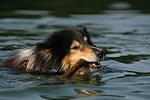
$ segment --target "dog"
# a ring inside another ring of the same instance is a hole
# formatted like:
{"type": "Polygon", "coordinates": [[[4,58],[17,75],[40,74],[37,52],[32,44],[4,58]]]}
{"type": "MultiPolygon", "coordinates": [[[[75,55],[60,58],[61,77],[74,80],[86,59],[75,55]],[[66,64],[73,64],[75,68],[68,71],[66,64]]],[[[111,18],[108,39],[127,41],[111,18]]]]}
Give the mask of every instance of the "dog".
{"type": "Polygon", "coordinates": [[[20,49],[4,62],[0,66],[7,67],[11,67],[16,68],[23,72],[27,73],[36,74],[56,75],[60,75],[60,79],[66,79],[70,77],[75,74],[80,75],[78,74],[83,75],[87,73],[91,73],[96,71],[100,69],[101,67],[100,61],[105,57],[107,50],[104,48],[101,50],[93,44],[91,40],[88,32],[86,28],[84,27],[83,29],[69,28],[67,28],[51,33],[49,37],[42,42],[41,43],[37,43],[35,46],[27,48],[20,49]]]}

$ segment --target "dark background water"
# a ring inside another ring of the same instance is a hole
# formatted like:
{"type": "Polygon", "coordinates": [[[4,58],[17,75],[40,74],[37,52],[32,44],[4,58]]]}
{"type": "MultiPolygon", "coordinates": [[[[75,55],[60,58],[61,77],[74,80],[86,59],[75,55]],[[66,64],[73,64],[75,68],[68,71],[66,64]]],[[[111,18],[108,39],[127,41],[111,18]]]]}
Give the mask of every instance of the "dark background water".
{"type": "Polygon", "coordinates": [[[73,77],[65,82],[61,82],[55,79],[58,76],[49,76],[39,75],[21,74],[11,73],[7,70],[0,69],[0,100],[66,100],[70,99],[93,100],[97,99],[116,100],[149,100],[150,96],[150,27],[150,0],[103,0],[93,0],[95,1],[88,0],[84,1],[74,0],[67,0],[63,1],[59,0],[1,0],[0,3],[0,63],[9,57],[15,50],[20,48],[32,46],[38,42],[42,41],[52,32],[63,28],[70,27],[74,27],[81,28],[84,26],[86,26],[92,38],[92,41],[100,48],[105,47],[109,50],[105,60],[101,62],[103,66],[101,70],[89,76],[73,77]],[[47,81],[48,81],[49,85],[41,85],[47,81]]]}

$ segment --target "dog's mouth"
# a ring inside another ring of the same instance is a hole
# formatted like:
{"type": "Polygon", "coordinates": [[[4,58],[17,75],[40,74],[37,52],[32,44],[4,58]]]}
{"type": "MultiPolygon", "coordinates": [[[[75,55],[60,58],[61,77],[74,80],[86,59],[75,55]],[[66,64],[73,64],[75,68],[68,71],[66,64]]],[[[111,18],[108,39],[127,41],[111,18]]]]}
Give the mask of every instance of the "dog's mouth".
{"type": "Polygon", "coordinates": [[[98,62],[86,62],[88,63],[88,67],[91,68],[101,68],[101,66],[100,62],[96,61],[98,62]]]}
{"type": "Polygon", "coordinates": [[[76,73],[77,74],[83,75],[84,74],[94,72],[100,69],[101,67],[101,65],[99,61],[93,61],[91,62],[81,59],[80,58],[79,62],[72,66],[72,68],[65,72],[60,78],[61,79],[65,79],[70,77],[74,74],[76,73]]]}
{"type": "Polygon", "coordinates": [[[95,70],[97,70],[101,68],[102,67],[100,63],[100,61],[87,61],[82,59],[81,61],[80,59],[80,65],[79,63],[80,67],[78,68],[84,68],[94,70],[92,71],[90,72],[92,72],[95,70]]]}
{"type": "Polygon", "coordinates": [[[74,74],[79,75],[83,75],[93,73],[99,71],[102,66],[101,67],[100,61],[87,61],[82,59],[81,61],[80,59],[78,70],[75,71],[78,71],[74,74]]]}

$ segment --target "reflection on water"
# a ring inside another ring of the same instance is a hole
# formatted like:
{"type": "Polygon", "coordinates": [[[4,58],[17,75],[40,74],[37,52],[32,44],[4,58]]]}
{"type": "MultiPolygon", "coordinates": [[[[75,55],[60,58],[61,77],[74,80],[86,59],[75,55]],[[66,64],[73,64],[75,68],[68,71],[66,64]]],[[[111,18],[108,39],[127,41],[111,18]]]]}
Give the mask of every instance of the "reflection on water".
{"type": "Polygon", "coordinates": [[[98,0],[94,2],[86,1],[80,1],[80,6],[78,1],[66,1],[66,3],[59,1],[59,5],[56,5],[57,1],[50,0],[52,1],[39,0],[35,3],[30,0],[22,1],[26,2],[24,6],[22,6],[23,2],[18,1],[18,3],[16,3],[8,0],[1,2],[2,6],[0,6],[5,11],[0,10],[0,62],[4,61],[10,55],[17,49],[25,47],[32,46],[38,42],[42,41],[53,31],[68,27],[74,27],[81,28],[84,26],[86,26],[91,36],[92,41],[100,48],[106,47],[108,49],[108,53],[105,60],[101,62],[103,66],[100,71],[86,76],[75,76],[68,80],[64,81],[57,80],[57,76],[32,75],[28,74],[23,74],[15,73],[12,69],[9,73],[7,69],[0,69],[0,99],[12,100],[12,99],[16,100],[29,99],[45,100],[49,99],[53,100],[66,99],[86,99],[92,100],[96,99],[119,100],[123,99],[128,100],[132,99],[135,100],[139,99],[142,100],[148,100],[150,91],[150,66],[150,24],[149,22],[150,18],[150,14],[143,14],[140,12],[149,12],[149,1],[145,2],[138,2],[141,0],[133,1],[127,0],[124,2],[113,2],[110,0],[106,0],[102,3],[98,0]],[[5,6],[12,4],[9,9],[5,6]],[[69,6],[74,6],[67,10],[66,10],[69,6]],[[60,17],[61,16],[70,16],[68,17],[60,17]],[[76,5],[79,5],[77,10],[76,5]],[[60,16],[56,17],[52,15],[60,16]],[[66,6],[65,4],[70,4],[66,6]],[[48,8],[49,4],[51,6],[48,8]],[[82,6],[84,8],[81,10],[82,6]],[[35,7],[31,7],[34,5],[35,7]],[[57,7],[61,7],[61,9],[57,7]],[[90,7],[90,9],[86,8],[90,7]]]}

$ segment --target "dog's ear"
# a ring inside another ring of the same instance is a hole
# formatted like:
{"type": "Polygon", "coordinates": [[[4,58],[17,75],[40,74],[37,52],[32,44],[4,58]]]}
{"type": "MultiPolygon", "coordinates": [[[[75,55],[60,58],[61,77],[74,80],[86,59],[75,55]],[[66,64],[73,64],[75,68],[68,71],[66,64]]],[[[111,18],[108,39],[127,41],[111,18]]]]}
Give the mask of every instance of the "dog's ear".
{"type": "Polygon", "coordinates": [[[88,32],[86,27],[84,27],[80,30],[78,31],[82,34],[83,38],[86,37],[87,39],[87,41],[86,42],[91,45],[94,46],[95,46],[92,42],[89,35],[89,32],[88,32]]]}
{"type": "Polygon", "coordinates": [[[88,39],[89,38],[89,34],[86,27],[83,27],[80,31],[82,34],[84,38],[85,35],[88,39]]]}
{"type": "Polygon", "coordinates": [[[83,37],[86,37],[89,41],[90,39],[89,32],[88,32],[86,27],[83,27],[80,31],[83,37]]]}
{"type": "Polygon", "coordinates": [[[88,34],[87,28],[85,27],[84,26],[82,30],[86,33],[88,34]]]}

